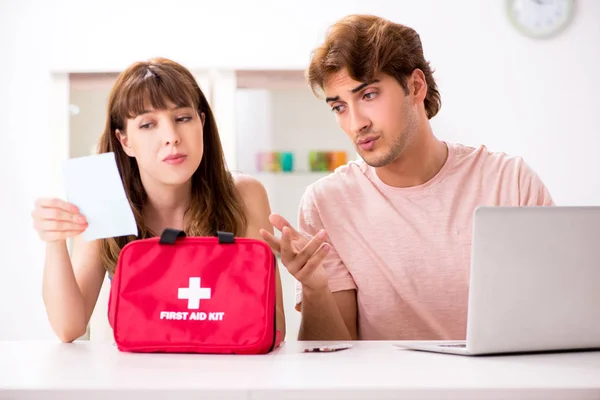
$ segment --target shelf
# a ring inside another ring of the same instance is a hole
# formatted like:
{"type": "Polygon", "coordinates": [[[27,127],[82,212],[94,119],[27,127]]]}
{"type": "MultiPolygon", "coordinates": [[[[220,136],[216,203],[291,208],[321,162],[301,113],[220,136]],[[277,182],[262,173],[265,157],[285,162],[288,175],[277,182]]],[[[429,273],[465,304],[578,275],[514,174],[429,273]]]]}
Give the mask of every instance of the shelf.
{"type": "Polygon", "coordinates": [[[250,172],[247,172],[247,174],[255,176],[312,176],[310,177],[326,176],[332,173],[334,171],[294,171],[286,172],[280,171],[282,172],[262,171],[254,171],[250,172]]]}

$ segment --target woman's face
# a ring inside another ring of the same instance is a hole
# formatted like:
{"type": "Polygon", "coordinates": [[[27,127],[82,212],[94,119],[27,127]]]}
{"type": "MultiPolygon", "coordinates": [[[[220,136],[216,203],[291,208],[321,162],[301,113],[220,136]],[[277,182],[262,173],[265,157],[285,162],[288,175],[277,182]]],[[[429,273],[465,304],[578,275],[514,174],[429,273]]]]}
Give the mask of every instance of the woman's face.
{"type": "Polygon", "coordinates": [[[126,154],[131,157],[135,157],[139,168],[143,183],[152,181],[166,185],[179,185],[187,183],[199,166],[203,156],[203,136],[204,114],[199,114],[193,107],[178,107],[170,102],[165,110],[148,109],[134,118],[126,120],[126,127],[125,132],[117,131],[117,135],[126,154]]]}

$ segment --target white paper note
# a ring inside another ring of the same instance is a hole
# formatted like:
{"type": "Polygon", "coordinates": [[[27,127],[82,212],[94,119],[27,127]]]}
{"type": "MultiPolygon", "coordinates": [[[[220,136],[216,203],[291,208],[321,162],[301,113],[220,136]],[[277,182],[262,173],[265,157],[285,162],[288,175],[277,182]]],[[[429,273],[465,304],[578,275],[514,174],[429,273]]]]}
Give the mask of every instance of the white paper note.
{"type": "Polygon", "coordinates": [[[137,235],[137,227],[134,216],[126,196],[123,184],[118,171],[114,153],[105,153],[97,155],[68,159],[64,167],[67,201],[77,206],[88,222],[88,227],[82,234],[83,238],[88,241],[105,238],[130,235],[137,235]]]}

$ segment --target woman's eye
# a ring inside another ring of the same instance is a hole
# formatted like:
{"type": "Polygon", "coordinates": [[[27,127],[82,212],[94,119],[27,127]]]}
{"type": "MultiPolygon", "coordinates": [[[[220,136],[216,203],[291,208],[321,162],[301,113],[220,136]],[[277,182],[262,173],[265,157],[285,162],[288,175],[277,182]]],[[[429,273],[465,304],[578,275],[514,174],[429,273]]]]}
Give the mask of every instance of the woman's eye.
{"type": "Polygon", "coordinates": [[[177,118],[177,122],[187,122],[191,120],[192,118],[188,116],[183,116],[185,117],[179,117],[177,118]]]}
{"type": "Polygon", "coordinates": [[[376,92],[367,92],[369,93],[365,93],[364,97],[369,100],[375,97],[376,96],[376,92]]]}
{"type": "Polygon", "coordinates": [[[140,124],[140,129],[147,129],[151,127],[152,125],[152,123],[146,123],[141,125],[140,124]]]}

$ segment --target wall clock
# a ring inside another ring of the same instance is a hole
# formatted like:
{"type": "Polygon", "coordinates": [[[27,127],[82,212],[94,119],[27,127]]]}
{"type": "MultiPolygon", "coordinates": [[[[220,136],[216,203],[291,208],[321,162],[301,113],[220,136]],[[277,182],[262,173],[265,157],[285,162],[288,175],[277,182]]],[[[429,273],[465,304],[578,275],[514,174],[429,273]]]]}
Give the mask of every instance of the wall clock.
{"type": "Polygon", "coordinates": [[[514,26],[523,34],[527,36],[539,39],[543,39],[553,37],[560,33],[569,25],[573,18],[575,10],[575,0],[505,0],[506,4],[508,17],[514,26]]]}

